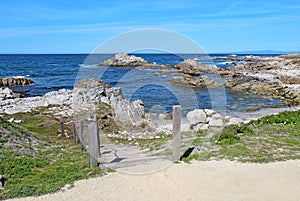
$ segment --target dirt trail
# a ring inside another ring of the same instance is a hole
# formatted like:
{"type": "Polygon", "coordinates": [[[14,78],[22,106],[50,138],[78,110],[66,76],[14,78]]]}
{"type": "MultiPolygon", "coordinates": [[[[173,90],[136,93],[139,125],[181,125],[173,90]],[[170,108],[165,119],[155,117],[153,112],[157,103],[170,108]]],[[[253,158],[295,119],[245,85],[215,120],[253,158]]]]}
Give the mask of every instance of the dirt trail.
{"type": "MultiPolygon", "coordinates": [[[[137,176],[120,173],[112,173],[102,177],[75,182],[75,187],[65,191],[38,197],[34,197],[18,199],[24,201],[31,201],[42,200],[46,201],[67,200],[95,200],[116,201],[120,200],[124,201],[159,200],[168,200],[223,201],[263,201],[267,200],[278,201],[286,200],[293,201],[299,201],[300,195],[300,161],[294,161],[280,162],[265,164],[257,164],[241,163],[226,161],[220,161],[194,162],[191,164],[176,164],[152,174],[145,174],[137,176]]],[[[156,163],[151,166],[155,169],[156,163]]]]}

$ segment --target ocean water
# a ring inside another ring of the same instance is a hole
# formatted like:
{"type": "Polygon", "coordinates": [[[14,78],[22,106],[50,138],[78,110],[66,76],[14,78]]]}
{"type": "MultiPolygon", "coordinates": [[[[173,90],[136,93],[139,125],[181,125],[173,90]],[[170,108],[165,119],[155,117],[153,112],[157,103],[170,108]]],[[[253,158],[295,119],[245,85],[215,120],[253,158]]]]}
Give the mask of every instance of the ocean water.
{"type": "MultiPolygon", "coordinates": [[[[13,88],[14,91],[25,91],[27,96],[39,96],[51,91],[58,90],[64,88],[69,89],[73,89],[75,83],[80,79],[93,77],[104,81],[117,87],[121,87],[125,97],[131,100],[142,99],[148,111],[159,112],[170,112],[173,105],[179,104],[184,105],[185,112],[197,108],[210,108],[218,110],[222,113],[229,113],[233,111],[240,111],[258,106],[262,107],[266,107],[274,105],[281,105],[280,101],[262,96],[234,92],[226,89],[212,90],[197,88],[192,89],[185,87],[173,85],[168,82],[175,74],[164,75],[160,75],[158,69],[147,69],[124,67],[100,67],[96,65],[108,58],[114,57],[111,55],[64,54],[26,55],[27,54],[15,55],[6,55],[2,54],[0,57],[0,77],[15,77],[20,76],[28,78],[34,81],[34,85],[30,86],[13,88]],[[226,105],[223,107],[217,107],[226,105]]],[[[227,55],[198,55],[194,54],[186,55],[158,54],[139,54],[138,56],[142,57],[152,63],[173,65],[181,62],[187,58],[194,59],[207,64],[216,66],[226,68],[229,61],[214,61],[213,58],[227,55]]]]}

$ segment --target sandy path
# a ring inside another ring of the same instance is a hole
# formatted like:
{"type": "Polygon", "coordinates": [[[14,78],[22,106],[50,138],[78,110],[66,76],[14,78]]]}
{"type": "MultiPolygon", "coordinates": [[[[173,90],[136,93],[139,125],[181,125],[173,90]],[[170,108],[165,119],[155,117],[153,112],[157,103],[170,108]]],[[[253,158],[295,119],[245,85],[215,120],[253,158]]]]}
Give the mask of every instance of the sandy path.
{"type": "Polygon", "coordinates": [[[239,200],[244,201],[263,201],[267,200],[274,201],[300,201],[300,160],[297,161],[278,162],[267,164],[245,164],[227,161],[194,162],[191,164],[175,164],[168,168],[159,172],[152,174],[136,176],[119,173],[112,173],[102,177],[86,180],[82,180],[75,183],[75,187],[65,191],[34,198],[33,197],[22,199],[27,201],[36,200],[98,200],[113,201],[120,200],[124,201],[147,200],[170,200],[174,201],[178,200],[213,201],[235,201],[239,200]]]}

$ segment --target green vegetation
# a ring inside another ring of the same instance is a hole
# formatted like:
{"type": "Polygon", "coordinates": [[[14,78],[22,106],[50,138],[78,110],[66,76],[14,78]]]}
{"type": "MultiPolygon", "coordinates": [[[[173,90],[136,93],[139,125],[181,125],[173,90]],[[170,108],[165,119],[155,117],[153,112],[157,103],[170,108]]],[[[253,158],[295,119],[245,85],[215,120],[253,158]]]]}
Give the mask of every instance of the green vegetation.
{"type": "MultiPolygon", "coordinates": [[[[30,113],[20,113],[12,115],[8,115],[3,118],[0,117],[0,134],[1,138],[0,145],[0,174],[9,179],[5,184],[5,188],[0,191],[0,200],[11,198],[31,196],[35,196],[58,191],[67,184],[73,184],[75,180],[83,179],[101,175],[105,173],[98,168],[88,168],[88,153],[81,150],[79,145],[74,145],[72,137],[62,139],[60,135],[60,120],[55,118],[51,114],[47,114],[49,108],[42,108],[37,111],[30,113]],[[19,125],[5,120],[11,118],[20,119],[24,122],[19,125]],[[8,141],[11,145],[5,145],[8,141]]],[[[66,133],[71,134],[71,125],[65,124],[66,133]]],[[[68,118],[63,120],[67,122],[68,118]]]]}
{"type": "Polygon", "coordinates": [[[119,129],[115,121],[114,120],[113,115],[113,111],[110,105],[109,105],[105,103],[99,102],[97,110],[98,122],[100,129],[106,133],[117,133],[119,129]]]}
{"type": "MultiPolygon", "coordinates": [[[[137,145],[142,149],[148,149],[151,151],[155,151],[165,147],[165,146],[172,138],[172,134],[158,133],[152,139],[148,139],[132,138],[130,140],[125,138],[126,139],[112,138],[114,137],[108,138],[113,142],[114,142],[118,144],[133,144],[137,145]]],[[[169,155],[172,153],[169,150],[166,152],[168,156],[169,155]]]]}
{"type": "Polygon", "coordinates": [[[168,134],[160,133],[155,135],[157,136],[153,139],[149,140],[138,139],[136,140],[139,146],[144,149],[148,148],[151,151],[157,150],[161,148],[164,148],[168,141],[170,141],[172,138],[172,134],[168,134]]]}
{"type": "Polygon", "coordinates": [[[300,159],[300,111],[294,111],[292,112],[284,112],[277,115],[273,115],[262,118],[258,120],[252,121],[247,124],[241,125],[234,125],[228,126],[208,140],[205,138],[205,134],[196,134],[197,138],[193,140],[192,145],[202,144],[205,142],[209,141],[209,150],[208,150],[197,155],[192,155],[184,160],[188,161],[192,159],[204,160],[215,159],[219,160],[222,159],[236,160],[244,162],[257,162],[261,163],[293,159],[300,159]]]}
{"type": "MultiPolygon", "coordinates": [[[[55,118],[50,112],[49,108],[41,108],[38,110],[30,113],[20,113],[12,115],[6,115],[4,118],[0,117],[0,174],[9,179],[5,185],[5,189],[0,190],[0,199],[5,199],[18,197],[33,196],[55,192],[62,188],[67,184],[73,184],[76,180],[106,174],[98,168],[88,168],[88,153],[80,149],[79,145],[74,145],[72,137],[61,138],[60,133],[60,119],[55,118]],[[6,119],[14,118],[22,120],[22,124],[9,123],[6,119]]],[[[184,138],[190,140],[184,144],[183,150],[190,145],[201,145],[201,152],[189,156],[183,161],[198,160],[223,159],[236,160],[244,162],[257,162],[262,163],[274,161],[293,159],[300,159],[300,111],[284,112],[277,115],[273,115],[256,120],[243,125],[233,125],[226,127],[220,132],[209,139],[207,132],[201,131],[194,133],[183,133],[184,138]]],[[[160,154],[171,155],[170,149],[166,149],[166,144],[170,145],[172,134],[158,133],[152,140],[139,138],[129,139],[110,139],[126,144],[138,144],[143,150],[147,148],[160,154]]],[[[99,122],[103,129],[113,130],[118,128],[112,122],[112,118],[111,108],[104,104],[100,104],[98,110],[99,122]]],[[[67,124],[72,119],[62,119],[66,122],[65,127],[67,134],[71,135],[71,124],[67,124]]],[[[108,169],[107,172],[115,172],[115,169],[108,169]]],[[[146,123],[139,126],[147,127],[146,123]]]]}

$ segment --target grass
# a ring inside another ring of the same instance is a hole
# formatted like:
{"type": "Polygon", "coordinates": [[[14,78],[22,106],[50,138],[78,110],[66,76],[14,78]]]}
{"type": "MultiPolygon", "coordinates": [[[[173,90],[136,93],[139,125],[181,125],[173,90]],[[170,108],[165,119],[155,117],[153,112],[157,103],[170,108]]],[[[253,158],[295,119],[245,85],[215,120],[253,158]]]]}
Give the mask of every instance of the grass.
{"type": "Polygon", "coordinates": [[[184,160],[188,161],[192,159],[203,160],[209,160],[214,159],[219,160],[224,159],[235,160],[243,162],[257,162],[261,163],[294,159],[300,159],[300,111],[293,111],[291,112],[284,112],[277,115],[273,115],[262,118],[258,120],[252,121],[247,124],[241,125],[234,125],[228,126],[208,140],[204,138],[205,134],[197,135],[197,137],[192,143],[192,145],[200,145],[209,140],[209,147],[208,151],[201,152],[197,155],[191,156],[184,160]]]}
{"type": "MultiPolygon", "coordinates": [[[[60,131],[60,119],[56,119],[51,115],[47,115],[48,108],[42,108],[31,113],[21,113],[5,116],[5,119],[0,117],[0,131],[1,135],[0,148],[0,174],[4,175],[8,180],[5,185],[5,189],[0,191],[0,199],[42,195],[48,193],[57,192],[67,184],[72,184],[77,180],[106,174],[98,168],[88,168],[88,153],[80,149],[79,145],[74,145],[73,139],[67,138],[62,139],[59,135],[60,131]],[[17,148],[13,146],[5,146],[5,143],[9,142],[11,134],[20,138],[29,139],[34,138],[38,139],[38,143],[34,143],[29,140],[27,143],[21,144],[17,148]],[[20,125],[12,123],[5,120],[13,117],[24,122],[20,125]],[[26,149],[35,154],[20,153],[20,150],[26,149]]],[[[226,127],[212,138],[207,138],[207,132],[201,131],[196,132],[190,143],[195,146],[206,144],[205,151],[191,155],[183,161],[187,162],[194,160],[226,159],[247,162],[257,162],[262,163],[274,161],[294,159],[300,159],[300,111],[284,112],[277,115],[273,115],[256,120],[244,125],[234,125],[226,127]]],[[[153,151],[165,148],[167,143],[171,142],[172,134],[161,134],[155,135],[160,137],[149,140],[139,139],[125,140],[115,139],[122,143],[137,143],[142,148],[147,148],[153,151]]],[[[98,115],[102,115],[100,120],[105,120],[110,118],[109,108],[105,105],[101,105],[98,111],[98,115]]],[[[71,126],[66,124],[67,133],[71,133],[71,126]]],[[[108,169],[107,172],[114,172],[114,169],[108,169]]],[[[64,119],[65,123],[70,119],[64,119]]],[[[167,150],[170,155],[171,150],[167,150]]]]}
{"type": "MultiPolygon", "coordinates": [[[[117,142],[117,144],[134,144],[138,145],[141,149],[149,149],[150,151],[154,151],[158,150],[162,148],[165,148],[168,141],[171,141],[172,137],[172,134],[159,133],[154,136],[157,136],[152,139],[147,139],[131,138],[131,140],[125,139],[114,138],[110,138],[111,141],[113,142],[117,142]]],[[[171,152],[169,150],[166,152],[168,156],[171,152]]]]}
{"type": "MultiPolygon", "coordinates": [[[[57,192],[67,184],[73,184],[76,180],[88,178],[105,174],[106,173],[98,168],[89,168],[88,163],[88,153],[81,150],[79,145],[75,145],[72,138],[66,138],[62,139],[59,135],[60,131],[60,120],[46,114],[49,108],[40,108],[39,110],[29,113],[21,113],[5,116],[5,119],[0,117],[0,131],[1,135],[6,136],[5,140],[1,139],[0,144],[0,172],[4,177],[8,179],[3,190],[0,190],[0,200],[5,199],[21,197],[34,196],[50,193],[57,192]],[[12,140],[9,136],[21,137],[28,140],[23,143],[15,143],[15,146],[7,146],[4,144],[12,140]],[[24,122],[20,125],[12,123],[5,120],[13,117],[24,122]],[[37,143],[31,142],[31,138],[38,139],[37,143]],[[30,150],[30,155],[26,152],[22,153],[23,149],[30,150]]],[[[71,126],[66,124],[65,128],[67,133],[71,134],[71,126]]],[[[112,172],[113,170],[107,171],[112,172]]],[[[68,119],[63,120],[68,121],[68,119]]]]}

